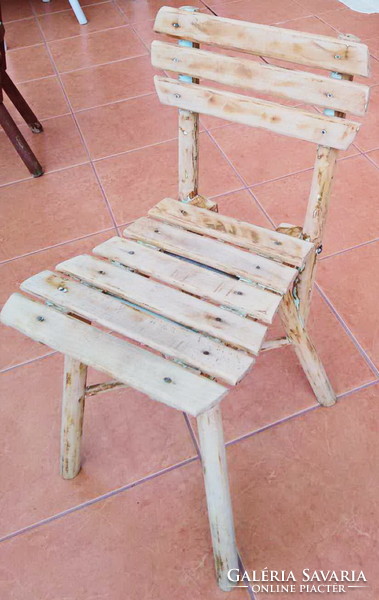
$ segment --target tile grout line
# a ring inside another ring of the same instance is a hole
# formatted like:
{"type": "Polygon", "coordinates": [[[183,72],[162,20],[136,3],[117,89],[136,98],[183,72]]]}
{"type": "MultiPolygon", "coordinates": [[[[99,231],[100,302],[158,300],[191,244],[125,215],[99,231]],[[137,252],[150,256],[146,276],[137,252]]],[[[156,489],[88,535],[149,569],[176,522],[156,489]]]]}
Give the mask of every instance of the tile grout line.
{"type": "MultiPolygon", "coordinates": [[[[125,57],[104,62],[97,63],[63,71],[59,71],[60,75],[65,75],[79,72],[93,69],[111,64],[115,64],[132,60],[137,58],[141,58],[149,56],[146,52],[141,54],[132,55],[125,57]]],[[[42,76],[18,81],[15,80],[14,83],[18,85],[42,80],[50,78],[55,77],[55,74],[50,74],[42,76]]],[[[45,48],[45,44],[39,44],[39,46],[43,46],[45,48]]]]}
{"type": "Polygon", "coordinates": [[[379,378],[379,370],[374,363],[367,353],[343,318],[337,310],[332,302],[324,291],[316,281],[315,286],[325,301],[332,312],[340,323],[343,328],[353,342],[359,352],[375,376],[379,378]]]}
{"type": "Polygon", "coordinates": [[[128,24],[133,32],[135,34],[146,49],[149,55],[150,55],[150,48],[145,42],[139,34],[133,25],[133,23],[128,21],[128,18],[126,14],[120,5],[116,2],[115,7],[122,16],[127,20],[128,24]]]}
{"type": "Polygon", "coordinates": [[[353,250],[361,248],[371,244],[373,244],[379,241],[379,237],[378,237],[355,245],[335,252],[327,255],[318,259],[321,262],[342,254],[344,254],[353,250]]]}
{"type": "MultiPolygon", "coordinates": [[[[150,91],[152,92],[147,92],[139,94],[132,96],[126,97],[116,100],[109,102],[107,102],[89,107],[81,108],[76,109],[72,108],[73,114],[77,114],[85,112],[104,107],[122,103],[130,100],[134,100],[145,97],[150,96],[154,96],[154,91],[150,91]]],[[[71,102],[70,105],[71,107],[71,102]]]]}
{"type": "MultiPolygon", "coordinates": [[[[54,10],[40,13],[35,12],[35,16],[38,17],[42,17],[49,16],[62,13],[68,13],[73,10],[70,8],[54,10]]],[[[81,6],[83,9],[104,4],[111,3],[114,1],[112,0],[98,0],[100,1],[88,4],[83,3],[83,1],[81,2],[81,6]]],[[[32,6],[32,11],[34,8],[32,4],[32,6]]]]}
{"type": "MultiPolygon", "coordinates": [[[[316,401],[316,403],[306,408],[286,416],[268,424],[226,442],[226,447],[232,446],[251,437],[286,423],[311,412],[315,410],[328,408],[331,409],[334,407],[325,407],[321,405],[316,401]]],[[[337,395],[337,403],[341,400],[354,394],[377,385],[379,386],[379,377],[376,379],[350,389],[337,395]]]]}
{"type": "Polygon", "coordinates": [[[1,370],[0,369],[0,374],[5,374],[17,368],[26,366],[33,363],[55,355],[60,353],[57,351],[52,351],[52,352],[41,355],[42,356],[32,358],[21,363],[15,364],[17,365],[12,365],[1,370]]]}
{"type": "Polygon", "coordinates": [[[165,474],[190,464],[199,460],[198,456],[194,456],[177,463],[125,485],[108,492],[62,511],[56,514],[14,531],[0,538],[0,542],[4,542],[42,526],[48,524],[65,516],[86,508],[124,492],[139,486],[144,483],[152,480],[165,474]]]}
{"type": "Polygon", "coordinates": [[[187,414],[183,412],[183,415],[190,434],[193,443],[198,456],[201,461],[201,456],[200,447],[198,441],[191,423],[189,418],[187,414]]]}
{"type": "MultiPolygon", "coordinates": [[[[237,543],[238,560],[239,572],[245,573],[244,572],[248,570],[245,567],[245,563],[239,550],[238,549],[238,545],[237,543]]],[[[256,597],[249,582],[246,587],[247,593],[250,599],[251,600],[256,600],[256,597]]]]}
{"type": "MultiPolygon", "coordinates": [[[[98,175],[92,160],[92,158],[84,136],[82,132],[71,103],[66,91],[58,70],[54,59],[46,39],[46,38],[42,27],[37,17],[37,23],[44,41],[47,52],[54,69],[55,73],[63,94],[70,110],[73,119],[88,157],[91,168],[99,187],[108,211],[110,217],[117,235],[119,235],[119,232],[114,214],[98,175]]],[[[30,0],[29,1],[33,12],[35,15],[35,10],[30,0]]]]}
{"type": "MultiPolygon", "coordinates": [[[[48,174],[58,173],[69,169],[78,167],[90,164],[88,159],[87,161],[67,166],[44,171],[44,175],[50,175],[48,174]]],[[[26,175],[24,178],[20,179],[13,180],[6,183],[0,184],[0,189],[6,188],[11,186],[15,184],[22,183],[26,181],[30,181],[30,175],[26,175]]],[[[68,114],[62,116],[72,116],[68,114]]],[[[42,120],[39,121],[43,124],[42,120]]],[[[0,260],[0,265],[2,262],[0,260]]]]}
{"type": "MultiPolygon", "coordinates": [[[[247,183],[245,179],[239,172],[225,152],[214,137],[211,131],[207,129],[205,125],[204,125],[206,133],[213,142],[218,149],[237,177],[241,182],[245,189],[248,191],[247,183]]],[[[263,210],[262,206],[257,201],[253,194],[250,195],[255,203],[254,205],[267,217],[270,223],[272,222],[265,210],[263,210]]]]}
{"type": "Polygon", "coordinates": [[[22,255],[19,255],[3,261],[0,261],[0,266],[4,265],[16,260],[37,254],[44,251],[56,248],[60,246],[66,245],[72,242],[83,240],[102,233],[111,232],[114,230],[114,227],[109,227],[102,230],[93,232],[80,237],[71,239],[55,244],[26,253],[22,255]]]}

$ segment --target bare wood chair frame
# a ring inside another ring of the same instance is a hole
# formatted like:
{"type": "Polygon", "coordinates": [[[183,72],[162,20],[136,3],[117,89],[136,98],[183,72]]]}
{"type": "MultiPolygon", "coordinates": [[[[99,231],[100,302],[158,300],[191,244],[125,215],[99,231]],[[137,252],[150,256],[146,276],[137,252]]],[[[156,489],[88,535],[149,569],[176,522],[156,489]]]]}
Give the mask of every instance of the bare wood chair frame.
{"type": "Polygon", "coordinates": [[[369,76],[368,48],[351,36],[336,39],[207,15],[185,6],[182,10],[164,6],[157,14],[154,30],[180,40],[178,45],[155,40],[152,45],[152,65],[162,70],[177,73],[179,78],[155,76],[155,86],[161,102],[179,108],[179,200],[165,199],[149,211],[149,218],[139,219],[125,230],[126,239],[114,238],[93,249],[98,258],[83,255],[57,265],[59,273],[43,272],[25,281],[20,288],[46,301],[47,306],[18,294],[11,296],[1,313],[3,322],[65,354],[61,449],[61,475],[70,480],[80,471],[80,449],[85,398],[118,386],[133,386],[154,399],[194,415],[197,421],[217,579],[222,590],[233,588],[227,572],[238,567],[238,562],[219,400],[229,391],[219,380],[234,385],[246,374],[260,350],[292,344],[320,405],[332,406],[337,399],[306,328],[317,258],[321,249],[338,149],[348,148],[361,125],[344,117],[346,112],[362,116],[367,109],[369,87],[351,81],[354,75],[369,76]],[[216,204],[198,194],[198,147],[199,112],[317,143],[315,168],[303,227],[282,223],[275,232],[219,215],[216,204]],[[332,77],[259,63],[250,59],[223,55],[199,48],[201,44],[292,62],[312,68],[332,70],[332,77]],[[313,113],[198,83],[203,79],[322,107],[324,114],[313,113]],[[287,337],[264,343],[266,327],[279,307],[287,337]],[[113,376],[114,381],[90,387],[86,385],[87,364],[113,376]],[[160,353],[159,357],[96,328],[90,323],[102,325],[160,353]]]}

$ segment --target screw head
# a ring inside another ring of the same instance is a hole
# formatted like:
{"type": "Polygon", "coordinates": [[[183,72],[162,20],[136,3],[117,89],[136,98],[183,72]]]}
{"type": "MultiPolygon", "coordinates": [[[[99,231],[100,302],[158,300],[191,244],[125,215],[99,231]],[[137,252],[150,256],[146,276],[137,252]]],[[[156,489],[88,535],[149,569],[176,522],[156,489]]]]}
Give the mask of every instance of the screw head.
{"type": "Polygon", "coordinates": [[[37,316],[37,321],[43,322],[44,320],[45,322],[45,318],[42,316],[37,316]]]}
{"type": "Polygon", "coordinates": [[[341,56],[337,54],[337,55],[334,56],[335,59],[341,59],[341,56]]]}
{"type": "Polygon", "coordinates": [[[159,233],[159,229],[154,229],[155,234],[156,233],[159,233]]]}
{"type": "Polygon", "coordinates": [[[322,129],[321,132],[324,136],[327,132],[325,129],[322,129]]]}
{"type": "Polygon", "coordinates": [[[218,322],[222,322],[222,321],[221,317],[217,317],[214,319],[218,322]]]}
{"type": "Polygon", "coordinates": [[[329,92],[328,91],[325,95],[329,98],[332,98],[333,96],[333,94],[329,92]]]}
{"type": "Polygon", "coordinates": [[[179,99],[180,97],[181,99],[181,95],[177,93],[175,94],[175,98],[179,99]]]}
{"type": "Polygon", "coordinates": [[[205,350],[202,352],[204,355],[208,355],[211,353],[209,351],[205,350]]]}
{"type": "Polygon", "coordinates": [[[172,23],[172,26],[175,28],[179,28],[180,26],[177,22],[173,22],[175,23],[172,23]]]}
{"type": "Polygon", "coordinates": [[[233,292],[235,293],[234,294],[242,296],[240,295],[243,295],[243,292],[238,290],[233,292]]]}
{"type": "Polygon", "coordinates": [[[102,275],[106,274],[105,273],[105,271],[101,270],[99,270],[98,273],[102,275]]]}
{"type": "Polygon", "coordinates": [[[130,255],[134,255],[135,253],[135,251],[131,250],[129,250],[128,253],[130,255]]]}
{"type": "Polygon", "coordinates": [[[172,383],[172,379],[169,377],[164,377],[164,382],[167,383],[172,383]]]}
{"type": "Polygon", "coordinates": [[[63,286],[59,286],[58,288],[58,292],[59,291],[63,293],[67,293],[68,291],[68,289],[67,288],[63,286]]]}

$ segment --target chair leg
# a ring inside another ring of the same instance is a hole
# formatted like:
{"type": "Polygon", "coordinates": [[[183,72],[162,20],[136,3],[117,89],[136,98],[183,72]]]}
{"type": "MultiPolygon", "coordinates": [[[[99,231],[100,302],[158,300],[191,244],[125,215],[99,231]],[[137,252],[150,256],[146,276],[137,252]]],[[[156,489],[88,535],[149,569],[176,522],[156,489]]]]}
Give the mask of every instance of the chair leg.
{"type": "Polygon", "coordinates": [[[33,152],[6,108],[4,104],[0,103],[0,126],[2,127],[21,158],[28,169],[34,177],[40,177],[43,173],[43,169],[33,152]]]}
{"type": "Polygon", "coordinates": [[[197,417],[202,462],[209,518],[218,586],[224,591],[230,591],[234,585],[227,576],[230,569],[238,569],[238,559],[235,538],[232,507],[230,495],[221,413],[220,405],[216,406],[197,417]]]}
{"type": "Polygon", "coordinates": [[[332,406],[336,401],[336,397],[321,361],[298,312],[290,291],[284,297],[281,304],[281,317],[287,336],[294,346],[295,351],[311,386],[319,403],[324,406],[332,406]]]}
{"type": "Polygon", "coordinates": [[[87,24],[87,20],[82,8],[81,8],[80,4],[78,0],[69,0],[71,6],[80,25],[81,24],[82,25],[87,24]]]}
{"type": "Polygon", "coordinates": [[[36,116],[27,103],[7,73],[8,72],[2,72],[2,85],[3,89],[31,130],[34,133],[41,133],[43,130],[42,124],[38,120],[36,116]]]}
{"type": "Polygon", "coordinates": [[[84,412],[87,371],[86,365],[66,355],[64,365],[64,376],[62,406],[61,443],[61,449],[60,468],[61,476],[65,479],[72,479],[79,473],[81,464],[80,452],[84,412]]]}

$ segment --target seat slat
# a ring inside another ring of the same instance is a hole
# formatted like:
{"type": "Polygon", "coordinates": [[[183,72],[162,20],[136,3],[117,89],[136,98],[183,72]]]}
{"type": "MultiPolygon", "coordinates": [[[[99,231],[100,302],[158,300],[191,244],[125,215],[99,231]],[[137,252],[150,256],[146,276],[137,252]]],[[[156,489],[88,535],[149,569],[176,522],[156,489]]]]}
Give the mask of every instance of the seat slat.
{"type": "Polygon", "coordinates": [[[154,31],[194,42],[226,48],[264,57],[280,59],[312,67],[317,67],[353,75],[369,76],[369,53],[367,45],[354,41],[341,40],[327,36],[300,32],[272,26],[219,17],[199,12],[193,13],[167,6],[160,9],[155,20],[154,31]]]}
{"type": "Polygon", "coordinates": [[[216,238],[253,251],[259,254],[278,261],[287,263],[293,266],[301,267],[313,247],[311,243],[298,239],[230,217],[179,202],[173,199],[166,198],[150,209],[148,214],[153,217],[185,228],[189,230],[216,238]]]}
{"type": "Polygon", "coordinates": [[[331,117],[319,114],[307,112],[297,108],[290,107],[228,91],[222,91],[208,87],[159,76],[155,76],[154,81],[159,100],[163,104],[198,113],[205,114],[234,122],[264,129],[288,136],[325,146],[343,150],[348,148],[353,141],[360,127],[359,123],[338,117],[331,117]]]}
{"type": "Polygon", "coordinates": [[[151,59],[154,67],[198,78],[206,79],[230,86],[249,89],[265,94],[273,94],[285,99],[289,99],[308,104],[316,104],[323,107],[359,115],[365,115],[369,96],[369,86],[344,80],[340,80],[311,73],[287,69],[257,62],[247,59],[233,57],[185,46],[180,46],[155,40],[151,44],[151,59]]]}
{"type": "Polygon", "coordinates": [[[221,343],[169,321],[136,309],[111,296],[50,271],[44,271],[23,282],[21,289],[63,308],[69,312],[88,319],[153,349],[173,359],[178,360],[213,377],[219,378],[234,386],[246,373],[254,363],[254,359],[244,352],[230,348],[221,343]]]}
{"type": "Polygon", "coordinates": [[[195,374],[172,362],[100,330],[77,319],[64,314],[45,305],[18,294],[13,294],[6,303],[1,314],[2,322],[13,327],[27,336],[102,372],[146,394],[151,398],[196,416],[217,403],[229,390],[216,382],[195,374]]]}
{"type": "Polygon", "coordinates": [[[266,326],[196,298],[178,290],[159,283],[126,269],[90,256],[81,255],[57,265],[58,270],[67,273],[95,286],[183,325],[208,334],[238,348],[257,354],[262,344],[266,330],[266,326]]]}
{"type": "Polygon", "coordinates": [[[123,232],[125,237],[133,238],[158,247],[177,255],[182,256],[227,273],[250,280],[255,283],[281,294],[286,292],[298,273],[297,269],[275,262],[264,257],[253,254],[211,238],[199,235],[171,225],[148,218],[142,218],[129,225],[123,232]]]}
{"type": "Polygon", "coordinates": [[[139,272],[198,296],[238,310],[266,323],[271,323],[281,300],[280,296],[271,292],[245,283],[224,274],[218,273],[197,265],[163,253],[130,240],[114,237],[94,248],[93,253],[132,268],[139,272]]]}

